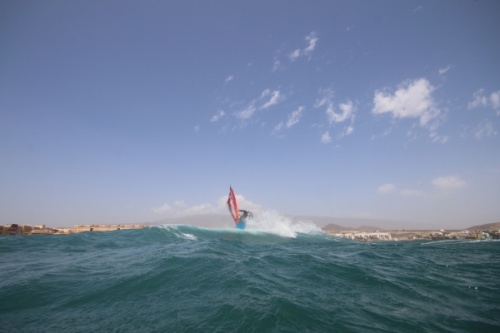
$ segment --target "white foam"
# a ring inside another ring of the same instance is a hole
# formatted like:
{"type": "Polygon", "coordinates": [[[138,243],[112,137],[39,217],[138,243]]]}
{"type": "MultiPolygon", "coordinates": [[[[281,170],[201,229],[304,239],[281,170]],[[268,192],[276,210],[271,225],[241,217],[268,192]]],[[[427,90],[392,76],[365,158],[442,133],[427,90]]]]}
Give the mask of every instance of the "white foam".
{"type": "Polygon", "coordinates": [[[262,231],[271,233],[286,237],[294,238],[297,237],[297,233],[322,233],[321,229],[312,222],[302,221],[292,221],[292,219],[274,211],[263,211],[258,214],[255,214],[253,219],[248,219],[246,230],[253,231],[251,230],[262,231]]]}
{"type": "Polygon", "coordinates": [[[194,235],[189,233],[184,233],[179,230],[179,226],[181,225],[160,225],[157,227],[162,228],[171,232],[178,238],[189,240],[195,240],[199,239],[194,235]]]}
{"type": "Polygon", "coordinates": [[[195,236],[191,234],[187,233],[181,233],[183,238],[185,239],[192,240],[196,240],[199,239],[195,236]]]}

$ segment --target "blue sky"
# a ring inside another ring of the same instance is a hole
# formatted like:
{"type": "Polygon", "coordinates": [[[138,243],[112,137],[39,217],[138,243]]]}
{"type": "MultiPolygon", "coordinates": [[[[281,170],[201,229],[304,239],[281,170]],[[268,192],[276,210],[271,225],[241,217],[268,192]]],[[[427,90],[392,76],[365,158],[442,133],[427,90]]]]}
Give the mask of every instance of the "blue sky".
{"type": "Polygon", "coordinates": [[[44,223],[55,226],[89,223],[136,223],[192,214],[227,213],[224,202],[230,184],[236,189],[242,207],[258,210],[274,210],[285,214],[387,219],[448,228],[500,221],[500,36],[499,1],[473,1],[21,1],[2,1],[0,10],[0,223],[44,223]]]}

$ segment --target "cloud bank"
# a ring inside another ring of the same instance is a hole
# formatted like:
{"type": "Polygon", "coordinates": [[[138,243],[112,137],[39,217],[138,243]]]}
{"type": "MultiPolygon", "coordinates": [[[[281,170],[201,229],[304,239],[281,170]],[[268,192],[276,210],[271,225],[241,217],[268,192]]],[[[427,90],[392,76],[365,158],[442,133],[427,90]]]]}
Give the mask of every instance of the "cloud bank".
{"type": "MultiPolygon", "coordinates": [[[[165,203],[157,207],[153,207],[151,210],[156,214],[165,217],[180,217],[201,215],[210,214],[223,214],[228,213],[226,201],[227,201],[227,196],[221,196],[219,199],[212,203],[205,203],[194,205],[189,205],[184,202],[184,200],[176,200],[173,205],[165,203]]],[[[249,200],[242,195],[238,194],[236,195],[238,202],[239,208],[249,210],[255,213],[261,211],[261,205],[260,205],[249,200]]]]}

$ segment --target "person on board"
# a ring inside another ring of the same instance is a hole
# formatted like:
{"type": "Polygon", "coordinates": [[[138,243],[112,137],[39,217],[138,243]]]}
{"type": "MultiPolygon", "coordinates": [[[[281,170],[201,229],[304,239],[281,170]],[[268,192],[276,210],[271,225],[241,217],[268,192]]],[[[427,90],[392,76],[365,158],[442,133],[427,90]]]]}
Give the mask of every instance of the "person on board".
{"type": "Polygon", "coordinates": [[[239,229],[245,229],[247,220],[251,218],[253,218],[253,213],[249,211],[243,210],[239,210],[240,214],[240,217],[237,223],[236,224],[236,228],[239,229]]]}

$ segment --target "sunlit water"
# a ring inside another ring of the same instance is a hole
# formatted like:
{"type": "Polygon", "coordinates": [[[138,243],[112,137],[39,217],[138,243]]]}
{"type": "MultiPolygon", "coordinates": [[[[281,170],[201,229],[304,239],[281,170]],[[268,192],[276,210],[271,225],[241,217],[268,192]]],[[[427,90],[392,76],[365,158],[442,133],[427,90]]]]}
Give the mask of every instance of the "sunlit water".
{"type": "Polygon", "coordinates": [[[294,223],[279,215],[267,213],[248,223],[248,230],[220,229],[205,229],[183,225],[157,226],[144,229],[55,236],[38,235],[0,237],[0,332],[334,332],[500,332],[500,241],[392,242],[363,243],[334,238],[324,234],[315,226],[307,223],[294,223]]]}

